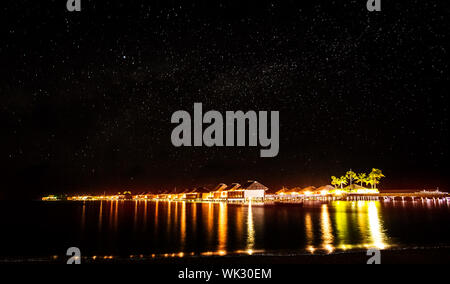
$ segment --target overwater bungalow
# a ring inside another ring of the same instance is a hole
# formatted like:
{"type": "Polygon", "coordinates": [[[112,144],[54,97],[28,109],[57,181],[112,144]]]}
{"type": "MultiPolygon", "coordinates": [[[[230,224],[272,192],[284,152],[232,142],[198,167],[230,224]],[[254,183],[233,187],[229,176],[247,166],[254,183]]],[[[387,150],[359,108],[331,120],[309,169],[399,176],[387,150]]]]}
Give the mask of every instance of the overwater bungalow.
{"type": "Polygon", "coordinates": [[[188,194],[192,192],[193,191],[189,189],[185,189],[180,192],[176,192],[176,190],[173,194],[173,198],[171,199],[176,200],[185,200],[188,194]]]}
{"type": "Polygon", "coordinates": [[[157,194],[157,199],[168,199],[168,196],[169,194],[167,190],[162,192],[161,192],[157,194]]]}
{"type": "Polygon", "coordinates": [[[233,183],[233,184],[229,186],[225,189],[227,192],[227,200],[243,199],[242,198],[241,196],[243,191],[241,188],[241,185],[238,183],[233,183]]]}
{"type": "Polygon", "coordinates": [[[326,186],[319,187],[316,191],[313,192],[313,194],[318,195],[328,195],[332,194],[333,190],[334,192],[334,187],[330,185],[326,185],[326,186]]]}
{"type": "Polygon", "coordinates": [[[222,183],[218,185],[212,193],[213,193],[213,199],[216,200],[226,200],[227,198],[227,193],[226,188],[228,187],[226,184],[222,183]]]}
{"type": "Polygon", "coordinates": [[[207,199],[210,197],[210,191],[208,188],[204,187],[199,187],[201,188],[196,188],[185,195],[185,200],[203,200],[204,198],[207,199]]]}
{"type": "Polygon", "coordinates": [[[286,194],[289,190],[288,188],[284,187],[281,188],[281,189],[271,193],[272,194],[278,195],[282,195],[286,194]]]}
{"type": "Polygon", "coordinates": [[[228,199],[234,201],[264,201],[265,196],[265,192],[269,189],[268,188],[257,181],[249,181],[240,187],[230,192],[230,195],[228,199]]]}

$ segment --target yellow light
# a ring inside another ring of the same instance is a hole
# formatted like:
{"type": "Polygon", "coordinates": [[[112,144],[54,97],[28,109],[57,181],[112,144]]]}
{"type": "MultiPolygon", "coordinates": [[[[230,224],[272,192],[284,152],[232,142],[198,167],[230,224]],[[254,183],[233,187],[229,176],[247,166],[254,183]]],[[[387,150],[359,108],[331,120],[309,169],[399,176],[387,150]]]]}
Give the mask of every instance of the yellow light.
{"type": "Polygon", "coordinates": [[[332,253],[334,250],[334,248],[330,245],[326,245],[325,248],[328,252],[328,253],[332,253]]]}

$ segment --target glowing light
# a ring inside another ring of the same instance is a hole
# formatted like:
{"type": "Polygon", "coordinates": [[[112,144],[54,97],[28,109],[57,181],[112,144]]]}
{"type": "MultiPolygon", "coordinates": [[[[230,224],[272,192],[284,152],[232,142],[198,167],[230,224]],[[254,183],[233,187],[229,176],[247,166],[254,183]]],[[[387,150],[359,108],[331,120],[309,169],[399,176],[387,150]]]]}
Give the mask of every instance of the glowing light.
{"type": "Polygon", "coordinates": [[[385,240],[386,238],[383,232],[383,229],[382,224],[379,217],[378,209],[374,200],[368,203],[368,211],[369,225],[370,235],[373,242],[373,245],[377,248],[381,249],[385,249],[387,245],[386,246],[385,240]]]}
{"type": "Polygon", "coordinates": [[[219,208],[218,230],[218,249],[221,251],[225,249],[226,249],[227,237],[227,229],[228,225],[227,212],[227,205],[223,203],[220,203],[219,208]]]}
{"type": "Polygon", "coordinates": [[[310,213],[306,213],[305,218],[305,225],[307,241],[307,244],[311,246],[313,242],[314,236],[314,231],[313,227],[312,220],[310,213]]]}
{"type": "Polygon", "coordinates": [[[52,195],[48,195],[50,196],[44,197],[43,196],[41,200],[44,201],[57,201],[59,200],[56,196],[52,195]]]}
{"type": "Polygon", "coordinates": [[[251,201],[248,206],[247,223],[247,250],[253,252],[254,245],[255,239],[255,232],[253,220],[252,206],[251,201]]]}
{"type": "Polygon", "coordinates": [[[326,203],[322,205],[321,216],[321,225],[322,237],[323,247],[330,253],[334,251],[334,249],[332,245],[334,240],[332,229],[331,222],[328,211],[328,207],[326,203]]]}
{"type": "Polygon", "coordinates": [[[334,247],[332,245],[328,244],[323,247],[327,250],[328,253],[332,253],[334,251],[334,247]]]}
{"type": "Polygon", "coordinates": [[[335,202],[335,220],[337,235],[336,234],[337,239],[337,243],[342,246],[345,247],[346,243],[350,241],[349,235],[348,220],[347,221],[348,216],[347,209],[350,204],[347,202],[346,202],[339,201],[335,202]]]}
{"type": "Polygon", "coordinates": [[[358,189],[354,192],[357,194],[379,194],[379,190],[377,189],[369,189],[363,188],[365,189],[358,189]]]}
{"type": "Polygon", "coordinates": [[[180,227],[181,243],[181,247],[183,250],[185,245],[186,239],[186,202],[182,202],[181,215],[180,227]]]}

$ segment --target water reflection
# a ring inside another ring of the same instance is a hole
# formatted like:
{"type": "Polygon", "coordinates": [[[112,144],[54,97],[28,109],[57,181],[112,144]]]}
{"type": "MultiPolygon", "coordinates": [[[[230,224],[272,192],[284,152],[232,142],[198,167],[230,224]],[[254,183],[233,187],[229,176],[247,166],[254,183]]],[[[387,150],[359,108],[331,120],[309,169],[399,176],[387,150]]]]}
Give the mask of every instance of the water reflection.
{"type": "Polygon", "coordinates": [[[159,220],[158,215],[159,205],[159,201],[156,201],[154,205],[155,207],[154,220],[155,228],[155,232],[157,231],[159,220]]]}
{"type": "Polygon", "coordinates": [[[138,202],[137,200],[133,202],[136,204],[134,204],[133,227],[133,231],[136,232],[138,227],[138,208],[139,200],[138,202]]]}
{"type": "Polygon", "coordinates": [[[337,244],[339,248],[346,250],[347,249],[347,245],[349,242],[349,234],[348,219],[347,206],[345,206],[345,202],[343,201],[337,201],[335,204],[336,211],[335,214],[336,232],[337,230],[336,238],[339,242],[337,244]]]}
{"type": "Polygon", "coordinates": [[[172,205],[172,203],[170,200],[167,204],[167,214],[166,212],[167,219],[166,217],[167,223],[166,221],[167,235],[169,236],[171,235],[172,217],[171,209],[172,205]]]}
{"type": "Polygon", "coordinates": [[[87,203],[83,202],[82,210],[81,219],[81,231],[82,233],[85,229],[86,219],[86,204],[87,203]]]}
{"type": "Polygon", "coordinates": [[[372,201],[368,202],[368,211],[369,225],[371,244],[370,242],[369,246],[374,247],[381,249],[385,249],[387,245],[386,244],[386,237],[384,233],[384,229],[379,214],[379,208],[380,204],[375,202],[376,201],[372,201]]]}
{"type": "MultiPolygon", "coordinates": [[[[123,242],[124,250],[129,246],[140,248],[152,254],[189,255],[193,253],[222,255],[236,253],[253,254],[276,251],[323,253],[332,253],[344,250],[374,248],[385,249],[403,242],[405,238],[413,238],[420,241],[421,235],[407,232],[414,231],[414,222],[422,222],[415,227],[432,231],[442,227],[435,222],[450,221],[449,207],[447,202],[427,200],[413,202],[384,203],[377,201],[338,201],[327,203],[315,203],[307,204],[303,207],[293,206],[261,206],[257,204],[239,205],[231,205],[224,203],[159,202],[147,201],[110,201],[80,204],[77,208],[77,230],[84,233],[78,235],[88,241],[98,241],[100,245],[94,243],[91,247],[110,246],[112,251],[123,242]],[[423,214],[432,210],[440,210],[438,214],[423,214]],[[416,218],[407,218],[413,213],[416,218]]],[[[449,239],[450,232],[441,234],[436,232],[432,238],[449,239]]],[[[134,251],[130,255],[141,255],[134,251]]]]}
{"type": "Polygon", "coordinates": [[[255,231],[253,219],[253,213],[251,201],[248,206],[247,221],[247,246],[246,248],[248,253],[252,255],[253,251],[255,243],[255,231]]]}
{"type": "Polygon", "coordinates": [[[328,206],[327,204],[323,204],[321,210],[321,224],[322,240],[322,244],[323,248],[327,250],[330,254],[334,249],[333,244],[334,238],[332,229],[331,222],[328,210],[328,206]]]}
{"type": "Polygon", "coordinates": [[[379,211],[380,209],[380,203],[377,201],[359,201],[350,203],[341,201],[338,201],[333,204],[335,208],[335,221],[337,230],[336,239],[337,246],[341,249],[348,249],[362,247],[367,247],[383,249],[387,248],[387,239],[379,211]],[[357,232],[357,237],[362,241],[359,243],[355,243],[350,236],[349,232],[357,232]],[[349,225],[348,221],[348,216],[353,216],[349,225]]]}
{"type": "Polygon", "coordinates": [[[108,225],[111,230],[113,227],[113,213],[114,203],[113,201],[109,201],[110,203],[109,218],[109,220],[108,225]]]}
{"type": "Polygon", "coordinates": [[[219,205],[218,232],[218,250],[220,254],[225,254],[226,252],[227,235],[228,231],[227,207],[227,204],[221,203],[219,205]]]}
{"type": "Polygon", "coordinates": [[[312,221],[311,216],[311,215],[309,212],[305,214],[305,228],[306,234],[307,250],[311,252],[312,253],[314,253],[315,250],[313,245],[314,239],[314,230],[312,221]]]}
{"type": "Polygon", "coordinates": [[[206,219],[207,229],[207,237],[208,245],[211,245],[212,241],[213,232],[214,218],[213,204],[211,203],[203,205],[207,206],[206,215],[204,215],[206,219]]]}
{"type": "Polygon", "coordinates": [[[100,204],[99,209],[98,226],[98,230],[100,233],[102,229],[103,217],[103,201],[101,201],[100,204]]]}
{"type": "Polygon", "coordinates": [[[114,231],[117,231],[118,227],[118,213],[119,201],[114,202],[116,203],[115,206],[114,219],[114,223],[113,228],[114,226],[114,231]]]}
{"type": "Polygon", "coordinates": [[[186,202],[182,202],[181,205],[181,218],[179,228],[180,226],[180,233],[181,245],[181,249],[184,250],[186,239],[186,202]]]}
{"type": "Polygon", "coordinates": [[[147,226],[147,219],[148,211],[147,213],[148,206],[148,202],[146,199],[144,202],[143,218],[143,230],[145,230],[147,226]]]}
{"type": "Polygon", "coordinates": [[[195,204],[192,204],[192,220],[194,220],[195,221],[191,222],[192,228],[192,234],[195,235],[197,230],[197,203],[193,203],[195,204]]]}

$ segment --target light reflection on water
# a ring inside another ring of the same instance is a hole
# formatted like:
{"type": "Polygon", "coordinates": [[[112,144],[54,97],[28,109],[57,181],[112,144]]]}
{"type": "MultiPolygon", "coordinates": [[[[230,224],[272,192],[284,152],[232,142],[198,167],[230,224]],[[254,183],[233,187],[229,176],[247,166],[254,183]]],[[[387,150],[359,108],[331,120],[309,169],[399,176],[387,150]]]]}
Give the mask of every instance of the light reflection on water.
{"type": "Polygon", "coordinates": [[[328,206],[327,204],[323,204],[321,210],[321,236],[323,243],[323,248],[329,252],[330,253],[334,251],[333,243],[334,241],[333,231],[332,229],[330,217],[329,218],[328,206]]]}
{"type": "Polygon", "coordinates": [[[255,232],[253,218],[253,210],[251,202],[248,206],[247,211],[247,246],[246,248],[248,253],[251,254],[252,254],[254,248],[255,238],[255,232]]]}
{"type": "MultiPolygon", "coordinates": [[[[135,256],[139,250],[149,255],[182,256],[195,254],[206,255],[221,255],[237,253],[250,254],[281,251],[291,253],[330,253],[342,250],[374,248],[384,249],[408,243],[404,235],[391,224],[401,224],[401,217],[413,212],[427,210],[446,209],[447,215],[449,206],[448,202],[409,202],[385,203],[378,201],[335,201],[328,203],[307,203],[303,206],[283,206],[250,204],[246,205],[232,205],[224,203],[156,202],[148,201],[111,201],[109,202],[88,202],[82,205],[79,221],[82,233],[82,241],[90,243],[105,240],[111,246],[121,247],[128,246],[124,250],[135,256]],[[104,226],[104,219],[109,220],[108,226],[104,226]],[[390,227],[386,228],[386,221],[390,221],[390,227]],[[109,212],[102,207],[109,208],[109,212]],[[95,226],[95,231],[90,228],[95,226]]],[[[425,220],[407,218],[408,222],[423,221],[425,220]]],[[[444,219],[449,219],[445,214],[444,219]]]]}

